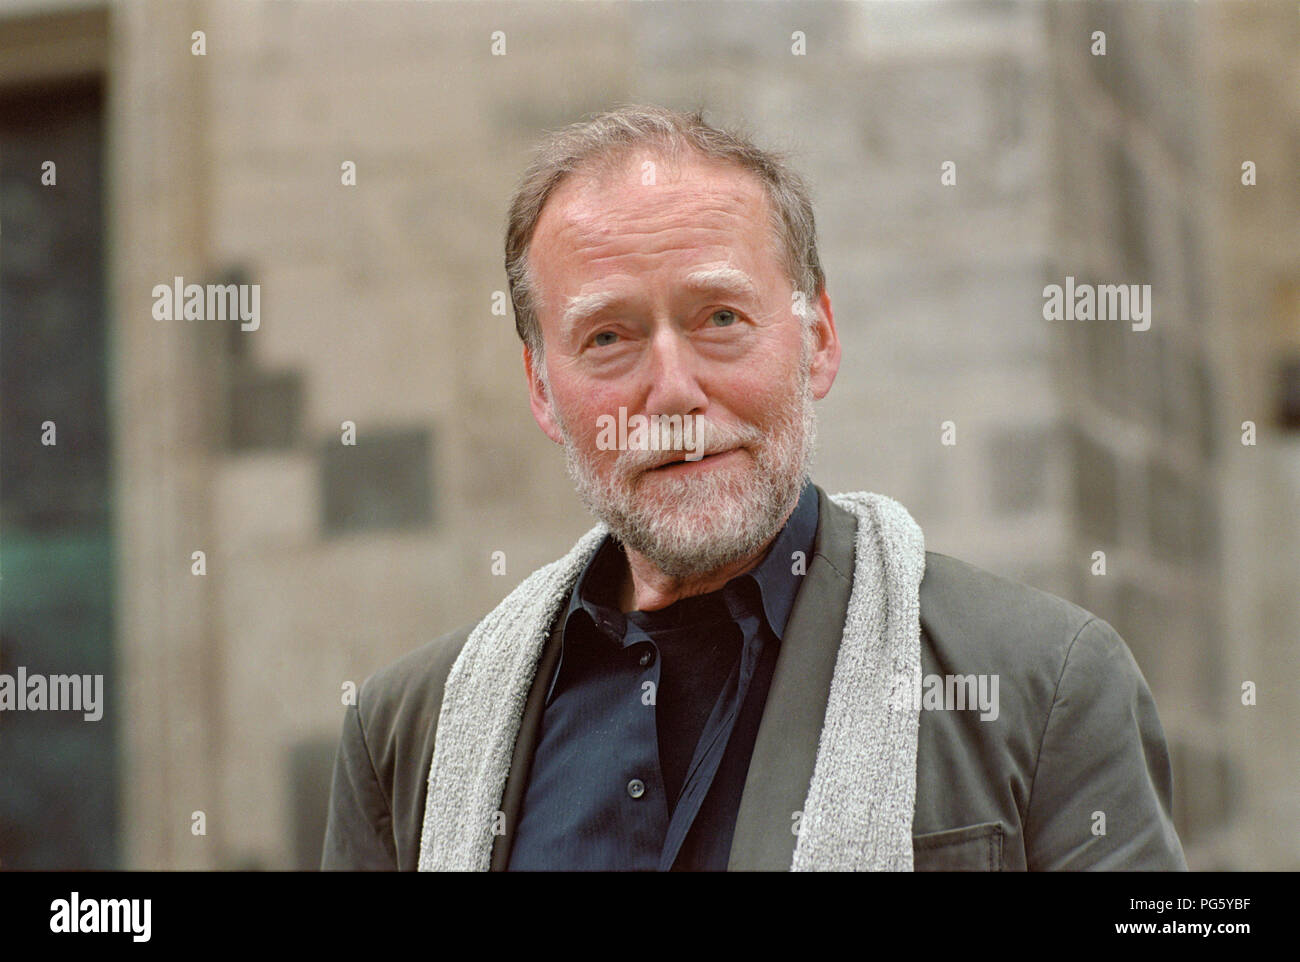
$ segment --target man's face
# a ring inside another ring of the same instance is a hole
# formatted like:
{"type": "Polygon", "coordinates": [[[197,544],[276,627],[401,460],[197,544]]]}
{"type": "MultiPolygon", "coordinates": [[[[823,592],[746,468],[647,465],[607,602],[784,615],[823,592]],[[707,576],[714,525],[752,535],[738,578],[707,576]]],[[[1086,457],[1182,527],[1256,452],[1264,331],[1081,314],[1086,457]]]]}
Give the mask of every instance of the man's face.
{"type": "Polygon", "coordinates": [[[612,175],[573,175],[550,197],[533,234],[530,257],[546,370],[525,350],[533,414],[549,438],[564,444],[570,472],[585,503],[624,542],[673,578],[689,579],[751,556],[778,532],[806,476],[815,433],[812,400],[827,394],[838,368],[839,348],[827,295],[796,298],[777,251],[764,192],[756,178],[732,166],[689,156],[674,170],[661,157],[636,157],[612,175]],[[607,450],[609,419],[617,420],[682,414],[703,430],[699,441],[674,437],[679,449],[607,450]],[[647,158],[655,164],[654,183],[643,183],[647,158]],[[795,312],[802,302],[808,321],[795,312]]]}

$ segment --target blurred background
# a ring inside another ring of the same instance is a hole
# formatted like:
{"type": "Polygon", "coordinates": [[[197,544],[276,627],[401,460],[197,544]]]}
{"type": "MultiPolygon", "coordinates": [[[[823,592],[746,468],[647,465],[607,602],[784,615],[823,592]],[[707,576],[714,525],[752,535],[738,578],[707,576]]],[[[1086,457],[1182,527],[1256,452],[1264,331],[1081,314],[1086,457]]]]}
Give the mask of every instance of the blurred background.
{"type": "Polygon", "coordinates": [[[0,713],[0,868],[313,868],[318,866],[330,775],[349,685],[435,636],[478,619],[533,568],[560,555],[589,524],[553,447],[530,418],[502,264],[505,206],[541,132],[626,100],[694,109],[792,155],[811,183],[844,364],[821,414],[816,480],[830,491],[872,489],[907,505],[935,549],[1070,599],[1111,622],[1128,642],[1152,688],[1174,754],[1177,825],[1193,869],[1300,869],[1300,39],[1296,3],[417,3],[10,0],[0,17],[0,671],[103,673],[108,703],[99,723],[69,712],[0,713]],[[1076,281],[1152,285],[1150,330],[1120,321],[1044,321],[1043,287],[1076,281]],[[260,284],[261,324],[153,319],[153,285],[184,282],[260,284]],[[942,422],[956,422],[957,445],[940,444],[942,422]],[[44,421],[57,424],[57,444],[41,444],[44,421]],[[356,446],[341,444],[343,421],[355,424],[356,446]]]}

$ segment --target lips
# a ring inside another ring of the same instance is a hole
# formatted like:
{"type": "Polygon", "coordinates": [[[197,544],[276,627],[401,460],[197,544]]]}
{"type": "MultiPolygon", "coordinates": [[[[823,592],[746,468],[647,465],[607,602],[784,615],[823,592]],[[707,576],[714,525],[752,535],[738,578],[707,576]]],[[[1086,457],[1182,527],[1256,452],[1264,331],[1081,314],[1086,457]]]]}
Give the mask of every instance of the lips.
{"type": "Polygon", "coordinates": [[[735,448],[707,453],[701,458],[693,460],[688,460],[684,454],[669,460],[663,462],[649,469],[651,471],[657,471],[675,465],[687,463],[692,464],[698,464],[710,458],[729,453],[735,448]]]}

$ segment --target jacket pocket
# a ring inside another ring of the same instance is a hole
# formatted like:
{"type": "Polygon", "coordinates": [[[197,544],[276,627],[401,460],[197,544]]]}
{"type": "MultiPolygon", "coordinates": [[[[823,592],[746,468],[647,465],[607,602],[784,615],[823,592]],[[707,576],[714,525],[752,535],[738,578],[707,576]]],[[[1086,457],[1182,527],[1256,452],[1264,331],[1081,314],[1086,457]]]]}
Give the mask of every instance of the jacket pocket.
{"type": "Polygon", "coordinates": [[[1002,871],[1004,831],[1001,822],[990,822],[917,836],[913,836],[914,871],[1002,871]]]}

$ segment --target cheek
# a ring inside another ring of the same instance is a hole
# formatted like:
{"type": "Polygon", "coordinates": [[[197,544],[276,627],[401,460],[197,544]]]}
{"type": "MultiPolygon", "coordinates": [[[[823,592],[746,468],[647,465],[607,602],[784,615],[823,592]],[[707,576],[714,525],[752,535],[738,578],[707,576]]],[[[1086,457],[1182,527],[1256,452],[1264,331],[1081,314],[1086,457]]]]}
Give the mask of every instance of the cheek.
{"type": "Polygon", "coordinates": [[[798,391],[798,367],[796,358],[795,364],[769,363],[750,367],[739,377],[728,384],[727,397],[732,401],[727,406],[734,414],[744,420],[757,425],[762,425],[776,417],[779,412],[789,406],[791,396],[798,391]]]}
{"type": "Polygon", "coordinates": [[[595,450],[595,441],[604,422],[600,419],[605,415],[612,416],[617,424],[619,404],[626,406],[626,402],[610,392],[578,389],[554,399],[556,409],[563,417],[564,426],[576,444],[586,450],[595,450]]]}

